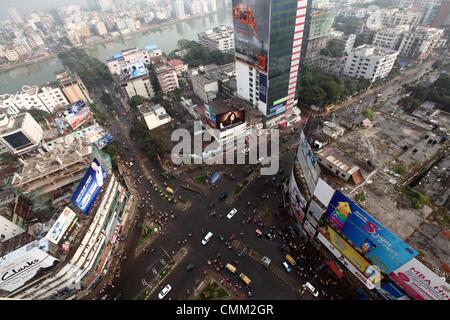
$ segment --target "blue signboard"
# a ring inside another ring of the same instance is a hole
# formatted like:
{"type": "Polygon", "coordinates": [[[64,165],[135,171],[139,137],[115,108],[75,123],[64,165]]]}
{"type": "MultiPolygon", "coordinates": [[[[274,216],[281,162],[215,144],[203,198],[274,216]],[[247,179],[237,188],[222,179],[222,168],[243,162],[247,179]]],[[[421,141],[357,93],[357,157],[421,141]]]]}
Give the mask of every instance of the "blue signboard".
{"type": "Polygon", "coordinates": [[[264,103],[267,103],[267,75],[263,73],[260,73],[259,76],[259,100],[264,103]]]}
{"type": "Polygon", "coordinates": [[[106,146],[113,140],[113,136],[109,133],[107,134],[101,138],[96,142],[96,146],[100,149],[102,149],[106,146]]]}
{"type": "Polygon", "coordinates": [[[213,184],[213,185],[217,183],[218,179],[220,178],[220,174],[219,172],[215,172],[211,177],[211,184],[213,184]]]}
{"type": "Polygon", "coordinates": [[[359,207],[351,200],[337,189],[331,200],[326,212],[327,219],[335,230],[339,231],[355,248],[374,264],[379,266],[382,271],[388,274],[395,270],[410,260],[417,256],[418,252],[411,247],[387,229],[382,224],[359,207]]]}
{"type": "Polygon", "coordinates": [[[72,201],[84,214],[88,214],[91,207],[99,194],[104,183],[107,177],[107,173],[100,164],[97,159],[94,159],[78,187],[72,197],[72,201]]]}

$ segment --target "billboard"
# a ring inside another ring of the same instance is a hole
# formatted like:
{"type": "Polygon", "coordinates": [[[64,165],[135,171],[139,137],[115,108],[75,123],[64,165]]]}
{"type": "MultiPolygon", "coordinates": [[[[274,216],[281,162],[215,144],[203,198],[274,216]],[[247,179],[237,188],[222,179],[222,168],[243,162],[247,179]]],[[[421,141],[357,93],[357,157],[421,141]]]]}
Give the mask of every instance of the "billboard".
{"type": "Polygon", "coordinates": [[[268,53],[269,43],[271,0],[233,0],[233,9],[232,9],[234,29],[236,58],[253,65],[263,71],[267,71],[268,61],[268,53]]]}
{"type": "Polygon", "coordinates": [[[264,102],[262,103],[267,103],[267,85],[268,79],[267,75],[263,73],[259,73],[259,101],[264,102]]]}
{"type": "Polygon", "coordinates": [[[45,238],[56,245],[58,245],[68,229],[77,218],[76,214],[68,207],[66,207],[48,232],[45,238]]]}
{"type": "Polygon", "coordinates": [[[400,286],[412,297],[417,300],[450,300],[450,286],[444,279],[440,277],[415,258],[408,262],[394,271],[390,274],[391,278],[400,286]]]}
{"type": "Polygon", "coordinates": [[[218,129],[223,130],[225,130],[230,127],[240,124],[245,123],[245,110],[241,109],[243,110],[234,110],[222,113],[217,115],[217,123],[218,129]]]}
{"type": "Polygon", "coordinates": [[[144,64],[142,62],[138,62],[136,63],[127,65],[121,69],[121,79],[126,81],[134,79],[143,76],[147,75],[148,71],[144,64]]]}
{"type": "Polygon", "coordinates": [[[211,127],[213,128],[217,128],[217,118],[215,113],[212,107],[207,104],[205,104],[205,112],[206,120],[211,127]]]}
{"type": "Polygon", "coordinates": [[[101,138],[95,143],[96,145],[99,149],[103,149],[106,146],[113,140],[113,136],[109,133],[107,134],[101,138]]]}
{"type": "Polygon", "coordinates": [[[317,183],[319,179],[320,170],[315,156],[311,149],[309,144],[303,131],[301,131],[300,140],[297,154],[297,158],[300,164],[307,185],[311,195],[313,194],[317,183]]]}
{"type": "Polygon", "coordinates": [[[72,197],[72,201],[84,214],[88,214],[91,207],[99,194],[104,183],[107,177],[107,173],[100,164],[97,159],[94,159],[78,187],[72,197]]]}
{"type": "Polygon", "coordinates": [[[90,110],[88,106],[87,107],[84,101],[81,100],[71,105],[70,105],[64,113],[64,117],[66,121],[70,126],[73,129],[75,129],[85,122],[86,120],[90,118],[92,114],[90,110]]]}
{"type": "Polygon", "coordinates": [[[337,229],[360,252],[369,260],[374,264],[378,265],[382,271],[388,274],[397,269],[401,266],[415,257],[419,253],[391,232],[375,219],[358,206],[337,189],[331,200],[326,212],[326,218],[336,231],[337,229]]]}
{"type": "Polygon", "coordinates": [[[307,205],[307,201],[306,200],[301,193],[298,187],[294,176],[294,172],[292,170],[289,186],[290,200],[292,213],[296,218],[300,225],[302,224],[305,217],[305,213],[304,211],[307,205]]]}
{"type": "Polygon", "coordinates": [[[323,233],[327,234],[321,228],[320,231],[317,235],[317,239],[345,266],[348,270],[370,290],[374,289],[376,286],[361,272],[354,266],[350,262],[345,256],[343,256],[339,250],[333,246],[327,237],[322,234],[323,233]]]}
{"type": "Polygon", "coordinates": [[[4,290],[8,292],[14,291],[26,284],[27,282],[35,277],[39,270],[51,267],[57,259],[35,246],[29,250],[24,246],[0,258],[0,290],[4,290]]]}

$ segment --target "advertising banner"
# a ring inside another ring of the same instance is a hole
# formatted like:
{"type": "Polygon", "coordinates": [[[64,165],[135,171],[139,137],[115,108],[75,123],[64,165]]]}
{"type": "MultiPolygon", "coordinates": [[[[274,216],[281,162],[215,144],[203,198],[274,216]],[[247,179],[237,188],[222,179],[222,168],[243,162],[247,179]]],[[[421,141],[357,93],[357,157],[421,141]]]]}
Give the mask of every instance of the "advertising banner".
{"type": "Polygon", "coordinates": [[[88,214],[91,207],[99,194],[104,183],[107,177],[107,173],[100,164],[97,159],[94,159],[92,163],[72,197],[72,201],[84,214],[88,214]]]}
{"type": "Polygon", "coordinates": [[[233,9],[232,9],[234,28],[235,42],[236,58],[253,65],[263,71],[267,71],[268,61],[269,35],[271,0],[233,0],[233,9]]]}
{"type": "Polygon", "coordinates": [[[245,123],[245,110],[234,110],[223,113],[217,115],[217,119],[218,129],[223,130],[239,124],[245,123]]]}
{"type": "Polygon", "coordinates": [[[68,108],[64,113],[64,117],[66,121],[70,126],[72,129],[76,129],[78,127],[88,119],[92,115],[90,111],[89,107],[87,107],[84,101],[81,100],[77,102],[68,107],[68,108]]]}
{"type": "Polygon", "coordinates": [[[216,115],[214,111],[209,105],[205,104],[205,114],[208,124],[213,128],[217,128],[217,119],[216,115]]]}
{"type": "Polygon", "coordinates": [[[317,221],[319,221],[324,213],[326,211],[320,207],[313,199],[310,203],[308,210],[308,213],[317,221]]]}
{"type": "Polygon", "coordinates": [[[319,179],[320,171],[316,158],[309,144],[303,131],[301,131],[299,147],[298,146],[297,158],[299,162],[306,181],[306,183],[311,194],[313,194],[319,179]]]}
{"type": "Polygon", "coordinates": [[[267,103],[267,85],[268,79],[267,75],[263,73],[259,73],[259,100],[264,103],[267,103]]]}
{"type": "Polygon", "coordinates": [[[417,300],[450,300],[450,286],[447,282],[432,271],[419,261],[417,259],[413,259],[408,262],[390,274],[391,278],[409,294],[413,298],[417,300]]]}
{"type": "Polygon", "coordinates": [[[144,64],[141,62],[137,62],[139,63],[130,64],[121,69],[121,79],[124,80],[130,80],[143,76],[147,75],[148,71],[144,64]]]}
{"type": "Polygon", "coordinates": [[[20,248],[18,253],[12,252],[0,258],[0,290],[4,290],[8,292],[11,292],[21,287],[28,281],[35,277],[39,270],[51,267],[57,259],[41,250],[37,246],[27,251],[20,248]]]}
{"type": "Polygon", "coordinates": [[[296,218],[299,223],[299,225],[302,225],[305,217],[305,215],[304,211],[307,205],[307,201],[306,200],[301,193],[296,183],[293,171],[292,170],[289,186],[291,209],[293,214],[296,218]]]}
{"type": "Polygon", "coordinates": [[[326,212],[326,217],[335,230],[339,231],[349,242],[370,261],[374,264],[379,266],[382,271],[388,274],[397,269],[401,266],[415,257],[419,253],[391,232],[375,219],[358,206],[341,192],[338,189],[331,200],[326,212]]]}
{"type": "Polygon", "coordinates": [[[113,136],[112,135],[108,133],[96,142],[96,146],[100,149],[102,149],[106,146],[113,140],[113,136]]]}
{"type": "Polygon", "coordinates": [[[54,224],[48,232],[45,238],[56,245],[58,245],[68,229],[77,218],[76,214],[70,208],[66,207],[60,215],[54,224]]]}
{"type": "Polygon", "coordinates": [[[316,230],[314,226],[306,219],[304,221],[303,228],[312,239],[315,236],[316,230]]]}
{"type": "Polygon", "coordinates": [[[370,290],[371,290],[377,287],[361,272],[346,259],[346,257],[341,254],[340,251],[335,248],[326,237],[322,234],[323,230],[322,230],[317,234],[317,238],[329,251],[333,253],[333,254],[347,269],[370,290]]]}

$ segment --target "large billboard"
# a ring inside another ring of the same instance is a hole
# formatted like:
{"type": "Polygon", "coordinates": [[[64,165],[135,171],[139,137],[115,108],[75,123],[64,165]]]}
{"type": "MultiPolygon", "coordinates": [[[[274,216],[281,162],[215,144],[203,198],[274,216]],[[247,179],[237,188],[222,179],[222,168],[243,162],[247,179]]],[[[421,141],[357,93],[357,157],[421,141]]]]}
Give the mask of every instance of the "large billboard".
{"type": "Polygon", "coordinates": [[[236,58],[253,65],[263,71],[267,71],[268,61],[268,55],[269,41],[271,0],[233,0],[233,16],[235,43],[236,58]]]}
{"type": "Polygon", "coordinates": [[[289,187],[290,198],[291,208],[293,214],[301,226],[303,222],[305,217],[305,210],[307,205],[307,201],[306,200],[300,191],[298,187],[294,176],[294,172],[292,171],[289,187]]]}
{"type": "Polygon", "coordinates": [[[148,71],[144,64],[141,62],[137,62],[139,63],[130,64],[126,66],[121,69],[121,79],[126,81],[134,79],[143,76],[147,75],[148,71]]]}
{"type": "Polygon", "coordinates": [[[48,232],[46,236],[48,240],[56,245],[58,245],[68,229],[73,223],[77,218],[76,214],[68,207],[66,207],[48,232]]]}
{"type": "Polygon", "coordinates": [[[333,228],[338,231],[360,252],[370,261],[374,264],[379,266],[382,271],[388,274],[397,269],[401,266],[415,257],[419,253],[391,232],[375,219],[358,206],[337,189],[331,200],[326,212],[326,218],[333,228]]]}
{"type": "Polygon", "coordinates": [[[34,247],[29,250],[24,246],[0,258],[0,290],[11,292],[16,290],[24,285],[30,280],[35,277],[39,270],[51,267],[58,260],[37,247],[34,247]]]}
{"type": "Polygon", "coordinates": [[[86,106],[85,102],[81,100],[71,105],[70,105],[64,113],[64,117],[66,121],[70,126],[72,129],[76,129],[78,127],[91,117],[92,114],[88,106],[86,106]]]}
{"type": "Polygon", "coordinates": [[[417,300],[450,300],[450,285],[445,281],[419,261],[417,259],[413,259],[408,262],[390,274],[391,278],[407,292],[412,297],[417,300]]]}
{"type": "Polygon", "coordinates": [[[217,120],[217,128],[221,130],[225,130],[233,126],[240,124],[245,123],[245,110],[243,109],[241,110],[233,110],[219,114],[218,114],[216,118],[217,120]]]}
{"type": "Polygon", "coordinates": [[[259,101],[264,102],[262,103],[267,103],[267,94],[268,80],[268,76],[265,74],[261,72],[259,74],[259,101]]]}
{"type": "Polygon", "coordinates": [[[301,131],[299,147],[298,146],[297,158],[300,164],[307,185],[311,195],[313,194],[319,179],[320,171],[316,157],[312,151],[310,146],[303,131],[301,131]]]}
{"type": "Polygon", "coordinates": [[[94,159],[78,187],[72,197],[72,201],[84,214],[88,214],[91,207],[99,194],[104,183],[107,177],[107,173],[100,164],[97,159],[94,159]]]}
{"type": "Polygon", "coordinates": [[[96,145],[99,149],[103,149],[106,146],[113,140],[113,136],[109,133],[103,136],[103,137],[96,141],[96,145]]]}

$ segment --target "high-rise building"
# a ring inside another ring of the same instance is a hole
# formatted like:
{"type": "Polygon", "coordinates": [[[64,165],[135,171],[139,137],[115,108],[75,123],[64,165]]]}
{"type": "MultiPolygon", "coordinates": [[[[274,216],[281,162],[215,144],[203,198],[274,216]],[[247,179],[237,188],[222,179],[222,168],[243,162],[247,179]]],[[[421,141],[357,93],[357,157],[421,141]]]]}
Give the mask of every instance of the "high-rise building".
{"type": "Polygon", "coordinates": [[[97,0],[95,1],[97,9],[104,11],[110,10],[112,6],[112,1],[110,0],[97,0]]]}
{"type": "Polygon", "coordinates": [[[432,29],[433,28],[444,28],[444,26],[446,26],[450,25],[450,0],[447,0],[442,3],[437,12],[431,24],[432,29]]]}
{"type": "Polygon", "coordinates": [[[308,36],[307,40],[306,47],[305,59],[308,60],[312,59],[319,55],[321,50],[327,46],[329,40],[328,36],[331,30],[334,20],[334,12],[330,10],[326,9],[313,9],[309,20],[308,29],[308,36]]]}
{"type": "Polygon", "coordinates": [[[219,50],[223,52],[229,51],[234,49],[234,34],[232,26],[221,26],[216,28],[207,30],[208,31],[202,32],[197,34],[199,43],[204,46],[210,50],[219,50]]]}
{"type": "Polygon", "coordinates": [[[236,64],[237,95],[250,103],[266,116],[266,123],[267,127],[277,124],[284,125],[289,123],[294,108],[297,104],[297,86],[303,42],[304,25],[310,1],[304,0],[233,0],[233,15],[235,38],[236,64]]]}
{"type": "Polygon", "coordinates": [[[174,12],[177,19],[184,19],[186,16],[184,5],[184,1],[182,0],[175,0],[173,3],[174,12]]]}

